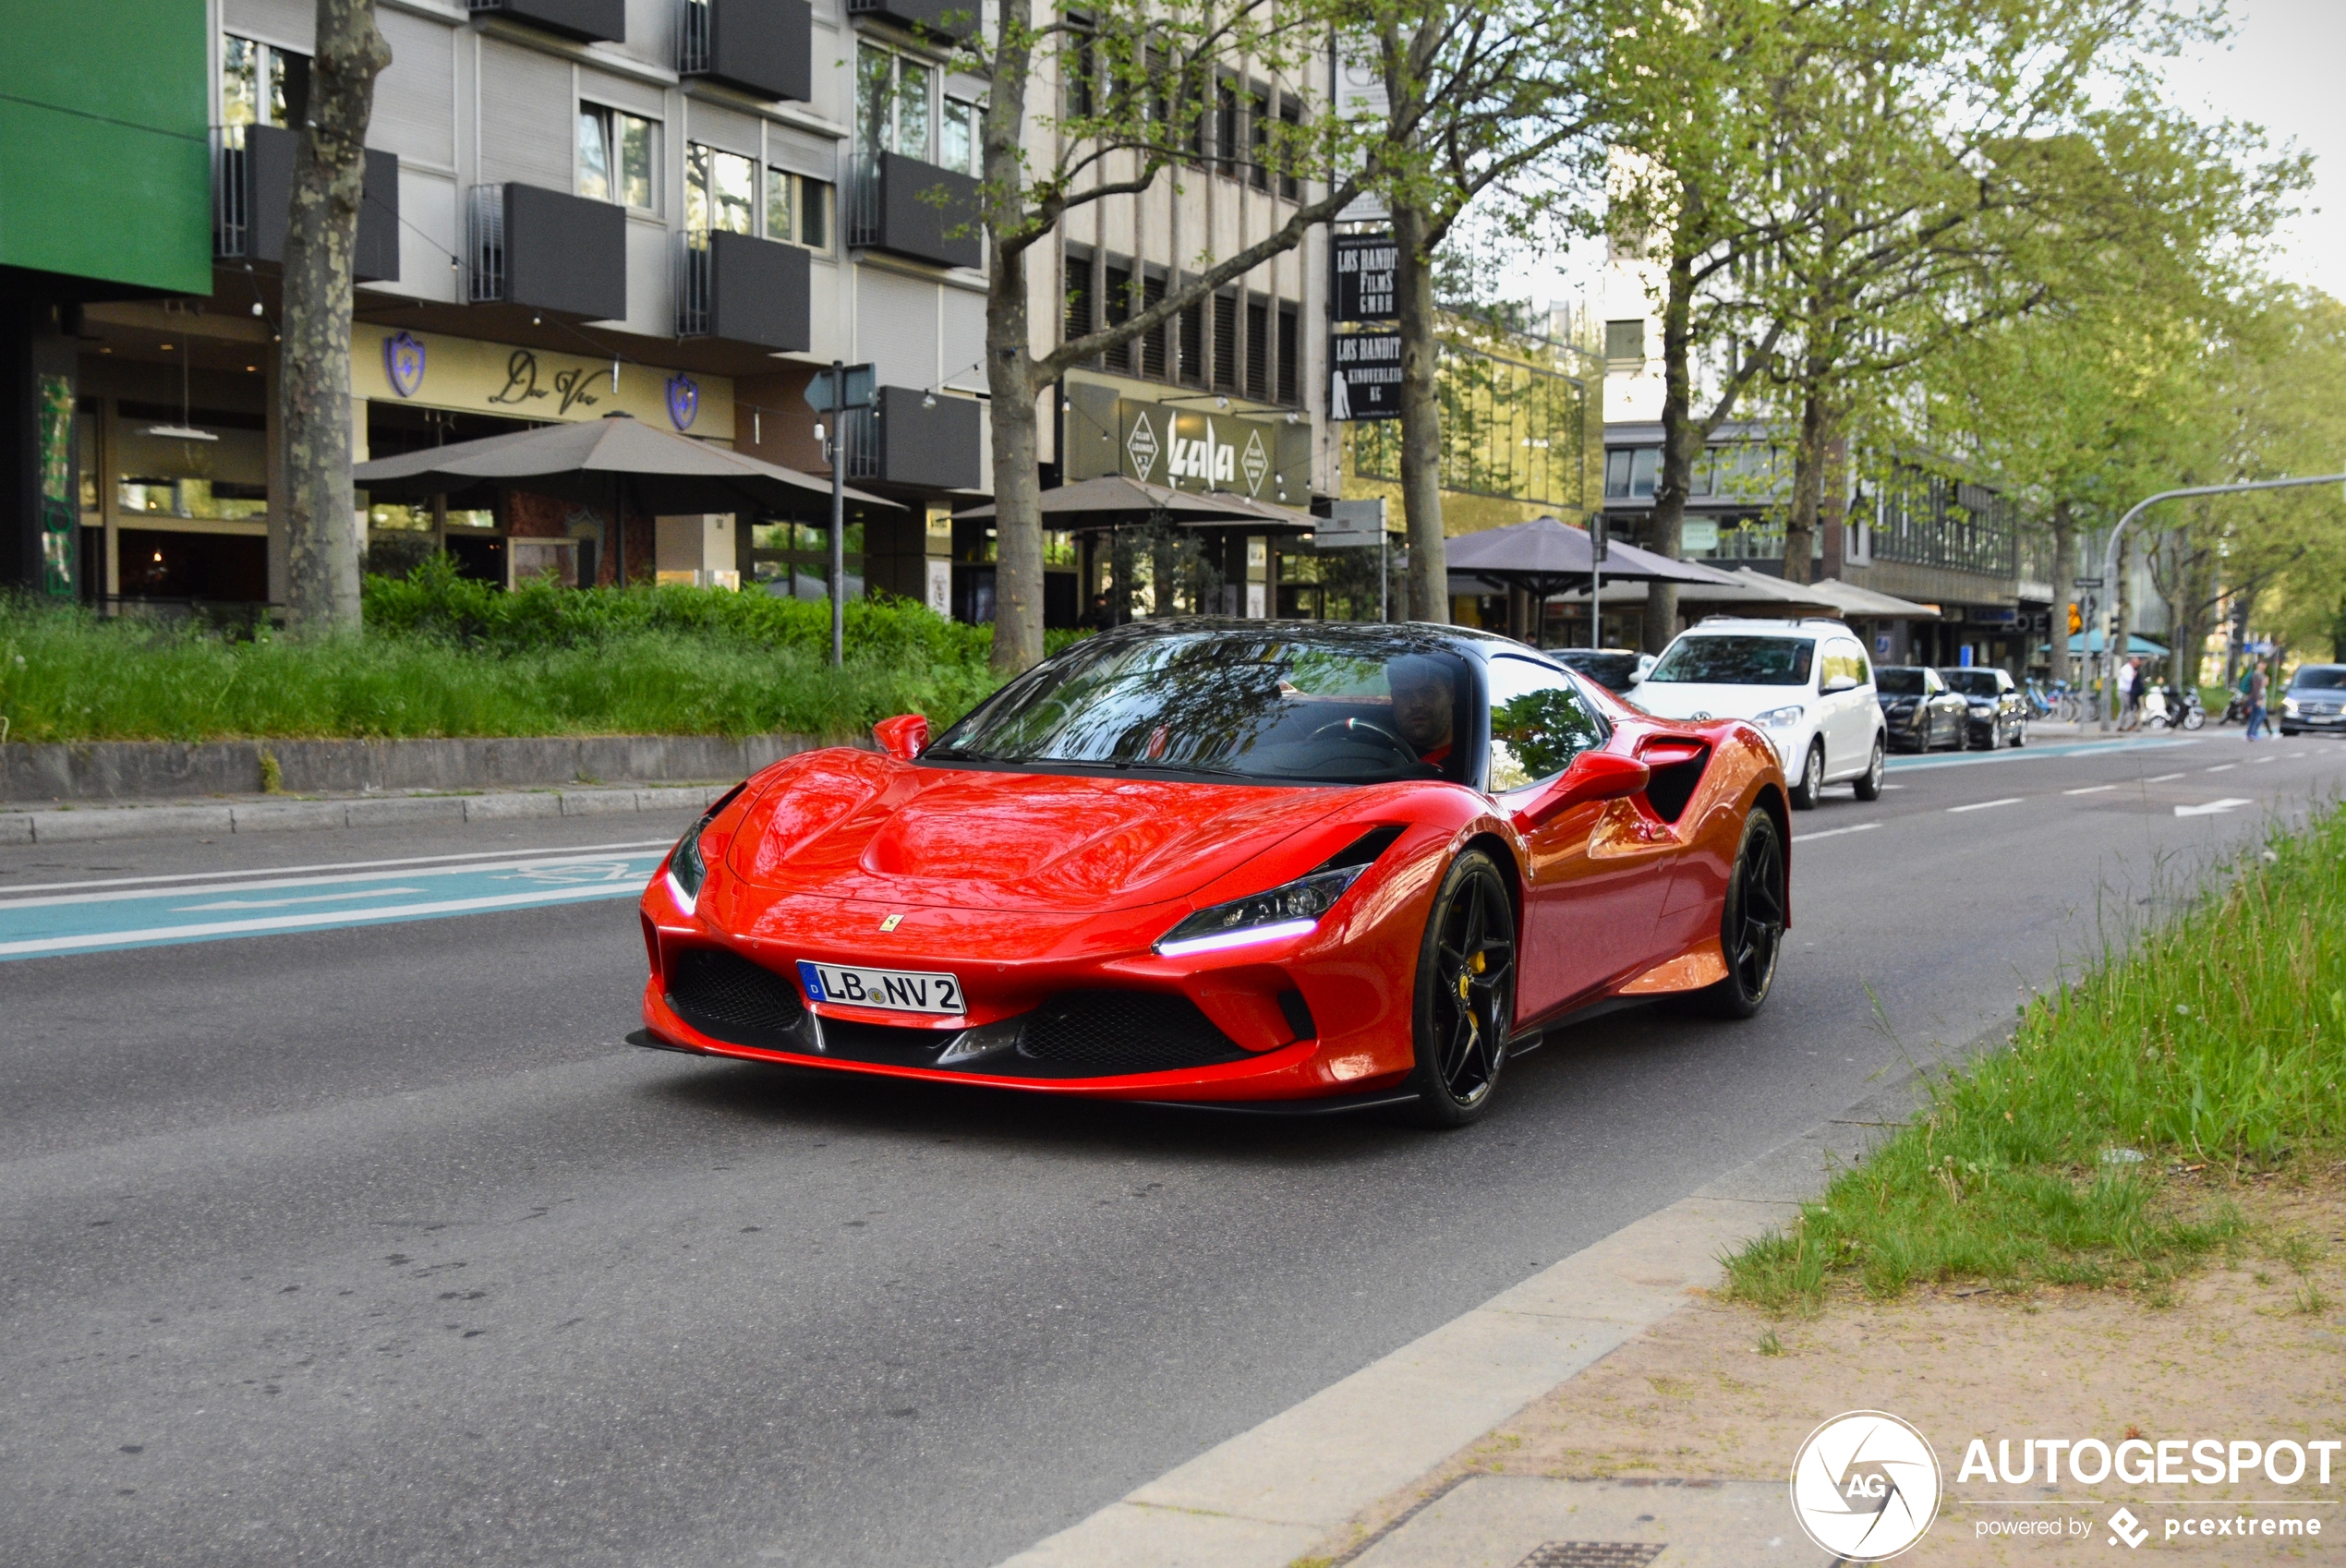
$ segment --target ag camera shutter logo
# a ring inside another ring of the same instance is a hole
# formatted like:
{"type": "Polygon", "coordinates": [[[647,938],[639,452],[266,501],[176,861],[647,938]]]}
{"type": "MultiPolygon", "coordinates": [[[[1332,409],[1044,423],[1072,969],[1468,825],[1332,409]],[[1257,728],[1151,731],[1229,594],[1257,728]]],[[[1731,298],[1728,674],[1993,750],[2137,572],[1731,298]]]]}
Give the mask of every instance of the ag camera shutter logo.
{"type": "Polygon", "coordinates": [[[1934,1452],[1917,1429],[1898,1417],[1879,1411],[1857,1411],[1841,1415],[1817,1428],[1802,1444],[1794,1465],[1789,1491],[1794,1514],[1804,1531],[1818,1547],[1847,1562],[1878,1562],[1901,1553],[1919,1539],[1933,1522],[1941,1497],[1941,1473],[1934,1452]]]}

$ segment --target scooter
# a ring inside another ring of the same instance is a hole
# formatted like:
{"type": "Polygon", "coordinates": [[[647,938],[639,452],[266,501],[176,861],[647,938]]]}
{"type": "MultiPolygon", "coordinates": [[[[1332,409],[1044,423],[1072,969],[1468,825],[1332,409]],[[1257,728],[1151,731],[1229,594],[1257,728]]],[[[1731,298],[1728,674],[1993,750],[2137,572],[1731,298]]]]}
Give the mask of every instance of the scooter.
{"type": "Polygon", "coordinates": [[[2193,730],[2202,728],[2206,721],[2206,712],[2195,694],[2186,694],[2171,685],[2163,688],[2153,687],[2142,698],[2142,722],[2148,728],[2161,730],[2172,728],[2193,730]]]}

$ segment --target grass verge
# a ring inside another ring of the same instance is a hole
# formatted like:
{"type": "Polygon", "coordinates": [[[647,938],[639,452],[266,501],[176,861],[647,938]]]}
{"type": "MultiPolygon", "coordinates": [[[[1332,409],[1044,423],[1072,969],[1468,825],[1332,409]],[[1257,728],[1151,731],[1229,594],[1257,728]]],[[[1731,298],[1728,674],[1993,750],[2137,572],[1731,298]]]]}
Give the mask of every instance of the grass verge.
{"type": "Polygon", "coordinates": [[[2017,1289],[2038,1284],[2130,1286],[2159,1299],[2179,1270],[2241,1237],[2245,1223],[2205,1176],[2233,1179],[2338,1140],[2346,1116],[2346,807],[2328,811],[2300,835],[2275,834],[2222,885],[2170,925],[2025,1009],[2008,1048],[1933,1083],[1929,1106],[1807,1205],[1793,1226],[1757,1238],[1727,1260],[1726,1294],[1774,1310],[1812,1309],[1834,1285],[1854,1284],[1882,1298],[1920,1282],[1972,1279],[2017,1289]]]}
{"type": "Polygon", "coordinates": [[[611,733],[852,735],[893,712],[922,711],[941,728],[991,692],[991,627],[955,624],[908,600],[857,600],[847,605],[845,667],[828,667],[828,605],[720,590],[670,586],[579,592],[536,584],[507,594],[459,578],[435,560],[403,579],[368,578],[365,633],[319,642],[225,635],[198,623],[96,618],[79,609],[0,600],[0,707],[11,740],[31,742],[332,737],[382,738],[611,733]]]}

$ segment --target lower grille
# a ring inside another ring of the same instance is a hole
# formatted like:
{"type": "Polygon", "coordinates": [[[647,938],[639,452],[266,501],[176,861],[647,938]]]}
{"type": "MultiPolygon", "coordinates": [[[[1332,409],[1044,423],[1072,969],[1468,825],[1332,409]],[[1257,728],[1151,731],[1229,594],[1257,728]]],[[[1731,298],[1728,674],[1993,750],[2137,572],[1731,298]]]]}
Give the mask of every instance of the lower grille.
{"type": "Polygon", "coordinates": [[[728,949],[694,947],[678,952],[670,966],[666,996],[670,1007],[691,1027],[713,1039],[766,1049],[802,1050],[806,1012],[794,982],[728,949]]]}
{"type": "Polygon", "coordinates": [[[1017,1055],[1070,1076],[1110,1076],[1175,1070],[1246,1059],[1247,1055],[1186,997],[1153,993],[1101,990],[1062,993],[1029,1015],[1020,1035],[1017,1055]]]}

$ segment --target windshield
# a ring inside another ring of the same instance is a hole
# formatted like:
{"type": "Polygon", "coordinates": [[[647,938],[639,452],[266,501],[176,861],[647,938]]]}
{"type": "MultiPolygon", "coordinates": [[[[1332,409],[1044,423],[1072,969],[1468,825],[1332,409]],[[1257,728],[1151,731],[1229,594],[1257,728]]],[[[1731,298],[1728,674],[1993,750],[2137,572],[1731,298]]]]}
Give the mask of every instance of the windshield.
{"type": "Polygon", "coordinates": [[[2312,690],[2346,689],[2346,665],[2303,667],[2295,672],[2290,690],[2312,690]]]}
{"type": "Polygon", "coordinates": [[[1926,689],[1924,671],[1920,668],[1877,667],[1875,672],[1878,694],[1889,696],[1922,696],[1926,689]]]}
{"type": "Polygon", "coordinates": [[[1381,645],[1352,638],[1321,641],[1284,629],[1257,634],[1220,632],[1089,640],[1030,671],[946,732],[922,760],[1213,775],[1264,781],[1351,783],[1462,777],[1466,748],[1453,740],[1468,733],[1476,687],[1468,659],[1417,641],[1381,645]]]}
{"type": "Polygon", "coordinates": [[[1636,670],[1640,657],[1634,653],[1584,650],[1549,650],[1552,657],[1616,693],[1624,693],[1630,689],[1632,676],[1636,670]]]}
{"type": "Polygon", "coordinates": [[[1666,653],[1647,678],[1648,682],[1709,683],[1736,685],[1804,685],[1808,681],[1815,643],[1811,640],[1757,636],[1710,635],[1683,637],[1666,653]]]}
{"type": "Polygon", "coordinates": [[[1968,696],[1993,697],[1999,694],[2000,688],[1994,672],[1989,669],[1941,669],[1941,677],[1951,688],[1968,696]]]}

